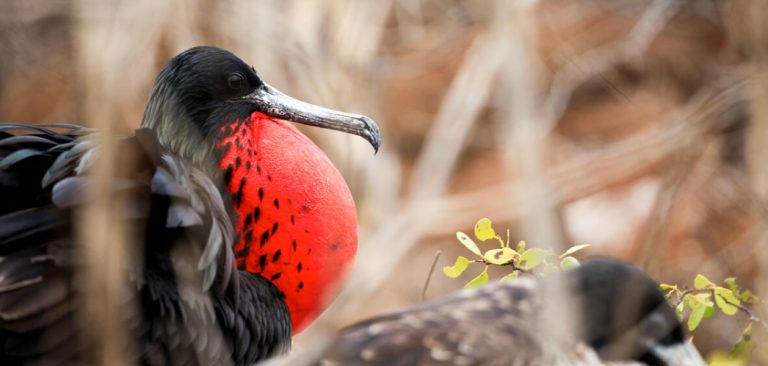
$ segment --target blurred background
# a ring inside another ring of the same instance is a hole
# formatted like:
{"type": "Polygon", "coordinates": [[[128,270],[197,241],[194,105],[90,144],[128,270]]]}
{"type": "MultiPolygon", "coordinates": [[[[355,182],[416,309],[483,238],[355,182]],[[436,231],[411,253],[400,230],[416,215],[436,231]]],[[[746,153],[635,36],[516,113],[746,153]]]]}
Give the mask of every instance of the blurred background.
{"type": "MultiPolygon", "coordinates": [[[[761,295],[768,296],[768,262],[765,197],[768,192],[768,28],[768,6],[761,0],[510,0],[486,1],[430,0],[327,1],[275,0],[134,0],[2,0],[0,8],[0,121],[81,123],[127,134],[138,126],[155,75],[172,56],[192,46],[205,44],[226,48],[253,65],[263,79],[289,95],[332,108],[369,115],[381,125],[385,142],[376,157],[362,139],[316,129],[304,129],[341,169],[357,200],[360,224],[360,251],[357,265],[345,290],[318,322],[296,338],[295,349],[307,348],[321,334],[365,317],[423,301],[422,290],[437,250],[443,251],[425,298],[431,299],[460,288],[466,281],[447,280],[439,271],[466,250],[455,240],[455,231],[469,232],[480,217],[490,217],[499,233],[509,227],[512,241],[526,240],[529,246],[563,249],[575,244],[593,244],[580,257],[607,255],[622,258],[640,265],[661,282],[690,285],[697,272],[717,281],[732,276],[761,295]]],[[[695,332],[695,342],[704,354],[734,345],[748,319],[715,317],[695,332]]]]}

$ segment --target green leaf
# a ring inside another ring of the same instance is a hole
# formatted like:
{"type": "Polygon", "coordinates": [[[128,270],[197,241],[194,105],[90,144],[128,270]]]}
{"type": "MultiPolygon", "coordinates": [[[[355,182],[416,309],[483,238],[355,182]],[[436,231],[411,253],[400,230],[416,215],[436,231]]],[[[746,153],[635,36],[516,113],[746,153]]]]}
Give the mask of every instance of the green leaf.
{"type": "Polygon", "coordinates": [[[716,286],[715,291],[716,294],[721,296],[726,300],[732,304],[736,305],[740,305],[741,303],[740,299],[738,299],[732,290],[721,287],[717,287],[716,286]]]}
{"type": "Polygon", "coordinates": [[[499,280],[501,282],[508,282],[517,279],[519,275],[519,272],[517,271],[513,271],[513,272],[506,275],[499,280]]]}
{"type": "Polygon", "coordinates": [[[487,272],[488,268],[489,267],[486,267],[483,272],[473,279],[467,283],[464,287],[465,288],[472,288],[481,286],[487,283],[489,279],[489,276],[487,272]]]}
{"type": "Polygon", "coordinates": [[[461,275],[467,268],[470,260],[462,256],[457,256],[454,266],[447,266],[443,267],[443,271],[446,276],[450,278],[455,278],[461,275]]]}
{"type": "Polygon", "coordinates": [[[745,361],[741,356],[735,355],[728,351],[722,350],[718,350],[708,354],[706,364],[709,366],[749,366],[748,357],[745,361]]]}
{"type": "Polygon", "coordinates": [[[749,304],[756,304],[760,302],[760,298],[759,298],[753,294],[752,293],[752,292],[748,290],[745,290],[739,293],[738,294],[738,298],[743,302],[749,304]]]}
{"type": "Polygon", "coordinates": [[[684,296],[684,300],[688,306],[692,311],[688,319],[688,327],[690,331],[694,331],[699,325],[701,321],[705,318],[711,317],[714,312],[714,305],[710,299],[711,293],[702,293],[704,294],[688,295],[684,296]]]}
{"type": "Polygon", "coordinates": [[[521,264],[521,268],[526,270],[530,270],[541,264],[550,253],[546,250],[539,248],[531,248],[522,253],[520,260],[521,264]]]}
{"type": "Polygon", "coordinates": [[[486,218],[482,218],[475,224],[474,231],[475,235],[479,240],[484,241],[491,239],[496,237],[496,233],[492,227],[492,223],[490,219],[486,218]]]}
{"type": "Polygon", "coordinates": [[[729,277],[725,279],[724,279],[723,283],[731,290],[734,292],[737,292],[738,288],[735,277],[729,277]]]}
{"type": "Polygon", "coordinates": [[[488,250],[484,255],[485,260],[495,265],[503,265],[510,262],[513,258],[515,253],[511,248],[505,247],[504,248],[494,249],[488,250]]]}
{"type": "Polygon", "coordinates": [[[578,267],[580,265],[579,261],[575,258],[571,256],[567,256],[561,260],[560,265],[561,270],[565,270],[578,267]]]}
{"type": "Polygon", "coordinates": [[[715,307],[713,306],[707,306],[704,315],[704,319],[708,319],[712,317],[714,315],[715,311],[715,307]]]}
{"type": "Polygon", "coordinates": [[[683,318],[683,315],[684,307],[686,303],[683,301],[681,301],[675,308],[675,313],[680,321],[682,322],[683,318]]]}
{"type": "Polygon", "coordinates": [[[691,296],[698,301],[703,303],[707,306],[714,306],[713,302],[710,300],[711,296],[711,293],[707,292],[709,293],[704,293],[693,295],[688,295],[691,296]]]}
{"type": "Polygon", "coordinates": [[[475,242],[464,233],[462,232],[457,232],[456,235],[458,240],[469,250],[473,253],[481,257],[482,257],[482,255],[479,248],[475,242]]]}
{"type": "Polygon", "coordinates": [[[568,249],[562,254],[561,254],[559,258],[563,258],[567,256],[571,255],[581,250],[591,247],[591,244],[579,244],[581,245],[576,245],[571,247],[568,249]]]}
{"type": "Polygon", "coordinates": [[[661,291],[672,290],[676,290],[677,288],[677,286],[675,285],[671,285],[663,283],[662,282],[659,286],[659,288],[661,291]]]}
{"type": "Polygon", "coordinates": [[[738,311],[738,307],[735,305],[740,305],[740,300],[735,296],[731,290],[721,287],[716,287],[714,291],[715,291],[715,302],[722,312],[728,315],[735,315],[738,311]]]}
{"type": "Polygon", "coordinates": [[[720,296],[715,296],[715,302],[722,312],[727,315],[733,315],[737,313],[738,312],[738,308],[736,306],[732,305],[727,302],[720,296]]]}
{"type": "Polygon", "coordinates": [[[698,273],[694,280],[694,287],[697,289],[702,289],[706,288],[711,285],[715,285],[713,283],[704,276],[698,273]]]}
{"type": "Polygon", "coordinates": [[[687,324],[690,331],[694,331],[699,325],[703,319],[708,307],[702,303],[697,301],[693,301],[688,304],[692,307],[692,312],[689,317],[687,324]]]}
{"type": "Polygon", "coordinates": [[[749,357],[754,349],[756,345],[752,337],[752,323],[750,322],[745,328],[739,340],[734,347],[734,353],[744,356],[747,361],[749,361],[749,357]]]}
{"type": "Polygon", "coordinates": [[[525,251],[526,247],[526,242],[524,241],[520,241],[517,246],[516,251],[518,253],[522,253],[525,251]]]}

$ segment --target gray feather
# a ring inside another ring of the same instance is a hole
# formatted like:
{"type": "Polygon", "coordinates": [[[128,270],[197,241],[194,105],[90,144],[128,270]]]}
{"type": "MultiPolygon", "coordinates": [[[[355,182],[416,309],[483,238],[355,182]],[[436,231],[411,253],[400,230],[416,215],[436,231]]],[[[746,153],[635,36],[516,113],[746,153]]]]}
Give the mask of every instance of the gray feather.
{"type": "Polygon", "coordinates": [[[43,144],[51,146],[57,144],[57,142],[51,140],[40,136],[28,135],[22,135],[18,136],[14,136],[6,138],[0,140],[0,146],[6,146],[15,144],[32,143],[36,143],[43,144]]]}
{"type": "Polygon", "coordinates": [[[93,142],[86,140],[82,140],[73,143],[61,145],[50,150],[53,151],[59,149],[66,149],[64,152],[60,154],[45,174],[42,181],[42,187],[46,188],[55,182],[68,176],[73,174],[73,171],[84,154],[93,147],[93,142]]]}
{"type": "Polygon", "coordinates": [[[86,193],[86,186],[88,182],[83,177],[70,177],[63,179],[54,185],[52,191],[52,202],[59,207],[70,207],[84,201],[86,193]]]}
{"type": "Polygon", "coordinates": [[[0,161],[0,170],[6,169],[15,164],[27,158],[41,154],[41,151],[32,149],[21,149],[23,150],[18,150],[10,154],[1,160],[0,161]]]}

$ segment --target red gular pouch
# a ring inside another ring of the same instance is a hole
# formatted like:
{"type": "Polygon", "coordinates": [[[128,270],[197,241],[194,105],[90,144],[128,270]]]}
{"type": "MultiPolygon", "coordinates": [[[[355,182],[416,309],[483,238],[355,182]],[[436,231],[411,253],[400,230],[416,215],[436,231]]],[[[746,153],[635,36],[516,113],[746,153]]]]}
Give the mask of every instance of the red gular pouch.
{"type": "Polygon", "coordinates": [[[225,183],[233,198],[234,207],[237,214],[236,229],[240,236],[235,248],[237,267],[270,280],[283,292],[290,312],[294,334],[298,333],[319,315],[336,293],[352,266],[357,249],[357,215],[352,195],[343,177],[322,150],[290,123],[255,112],[246,119],[221,127],[227,133],[218,145],[225,152],[218,165],[225,173],[225,183]]]}

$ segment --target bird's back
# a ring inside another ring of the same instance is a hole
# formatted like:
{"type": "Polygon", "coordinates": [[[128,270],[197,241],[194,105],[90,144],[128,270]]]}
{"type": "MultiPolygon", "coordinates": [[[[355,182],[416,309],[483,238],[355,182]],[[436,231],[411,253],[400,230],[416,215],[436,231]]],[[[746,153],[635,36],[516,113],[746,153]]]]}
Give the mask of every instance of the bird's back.
{"type": "Polygon", "coordinates": [[[535,282],[522,278],[516,282],[485,287],[475,290],[465,290],[455,295],[356,324],[342,331],[320,364],[325,365],[358,365],[362,366],[411,365],[574,365],[581,361],[595,359],[596,355],[588,353],[586,348],[568,347],[553,338],[546,336],[539,321],[543,304],[535,282]]]}

